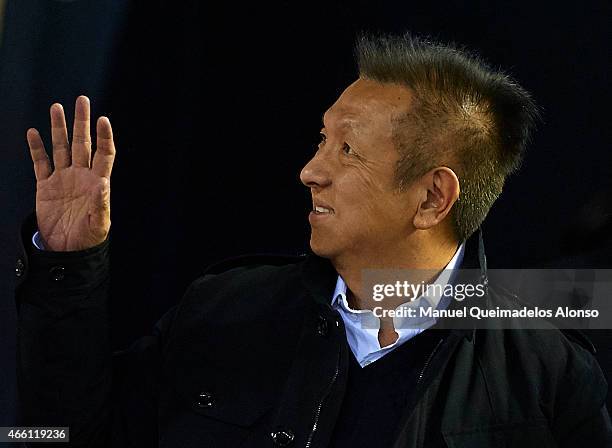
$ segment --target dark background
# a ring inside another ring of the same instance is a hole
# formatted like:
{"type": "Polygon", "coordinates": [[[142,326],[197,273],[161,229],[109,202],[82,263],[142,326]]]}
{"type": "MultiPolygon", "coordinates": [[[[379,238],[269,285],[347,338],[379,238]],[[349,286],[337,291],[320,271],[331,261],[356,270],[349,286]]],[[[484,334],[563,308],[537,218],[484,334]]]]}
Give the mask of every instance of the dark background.
{"type": "MultiPolygon", "coordinates": [[[[9,0],[6,5],[0,55],[0,286],[0,426],[12,424],[15,413],[15,311],[13,298],[14,268],[19,223],[34,207],[35,182],[25,139],[26,128],[37,127],[49,143],[48,106],[53,102],[63,102],[71,124],[74,101],[78,94],[89,95],[95,116],[106,114],[110,119],[116,136],[117,158],[112,178],[113,335],[116,348],[145,333],[208,263],[233,255],[252,252],[300,253],[307,246],[309,198],[297,175],[317,143],[321,115],[356,76],[351,48],[357,31],[408,31],[463,44],[515,76],[543,108],[545,118],[531,145],[522,171],[511,179],[484,226],[487,250],[492,268],[552,265],[610,267],[612,160],[609,136],[609,9],[604,1],[563,5],[557,2],[267,1],[244,6],[233,2],[223,6],[197,1],[95,1],[9,0]]],[[[602,367],[612,374],[612,340],[607,332],[594,333],[602,367]]]]}

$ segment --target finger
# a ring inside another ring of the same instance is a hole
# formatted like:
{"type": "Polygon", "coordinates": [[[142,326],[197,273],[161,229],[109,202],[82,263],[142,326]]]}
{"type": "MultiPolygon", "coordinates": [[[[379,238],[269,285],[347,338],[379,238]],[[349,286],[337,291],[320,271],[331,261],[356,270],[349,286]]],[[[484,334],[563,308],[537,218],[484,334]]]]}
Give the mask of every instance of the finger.
{"type": "Polygon", "coordinates": [[[72,165],[79,167],[90,167],[91,153],[90,117],[90,103],[87,97],[82,95],[77,98],[75,106],[75,114],[72,139],[72,165]]]}
{"type": "Polygon", "coordinates": [[[56,103],[51,106],[50,112],[51,118],[51,131],[52,135],[53,159],[55,169],[60,169],[68,167],[70,164],[70,150],[68,144],[67,130],[63,107],[60,103],[56,103]]]}
{"type": "Polygon", "coordinates": [[[96,150],[93,159],[92,169],[95,174],[102,177],[110,178],[111,173],[115,157],[115,149],[111,124],[107,117],[100,117],[97,122],[97,129],[96,127],[97,137],[96,150]]]}
{"type": "Polygon", "coordinates": [[[37,181],[43,180],[49,177],[51,173],[51,168],[49,158],[47,154],[42,140],[37,130],[33,128],[29,128],[26,135],[31,157],[33,161],[35,176],[37,181]]]}

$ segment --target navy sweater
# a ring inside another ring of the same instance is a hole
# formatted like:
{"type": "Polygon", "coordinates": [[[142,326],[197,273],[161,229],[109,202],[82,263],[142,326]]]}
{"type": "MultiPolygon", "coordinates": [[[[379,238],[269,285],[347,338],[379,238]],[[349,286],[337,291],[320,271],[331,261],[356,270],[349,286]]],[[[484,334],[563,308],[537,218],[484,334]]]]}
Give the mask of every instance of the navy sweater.
{"type": "Polygon", "coordinates": [[[369,447],[386,448],[392,446],[401,415],[414,405],[415,392],[419,375],[425,364],[427,359],[446,332],[439,330],[430,330],[423,332],[407,341],[397,348],[371,364],[362,368],[351,353],[349,367],[347,386],[342,405],[329,447],[338,448],[354,448],[369,447]]]}

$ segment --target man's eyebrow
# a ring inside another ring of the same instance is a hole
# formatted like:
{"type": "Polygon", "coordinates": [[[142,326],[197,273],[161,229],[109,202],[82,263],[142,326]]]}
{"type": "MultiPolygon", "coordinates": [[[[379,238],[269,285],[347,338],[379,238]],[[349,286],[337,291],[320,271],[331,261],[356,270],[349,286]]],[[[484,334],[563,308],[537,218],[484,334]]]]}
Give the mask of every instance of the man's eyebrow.
{"type": "MultiPolygon", "coordinates": [[[[363,127],[362,123],[355,117],[355,118],[348,116],[346,117],[341,119],[338,123],[338,127],[339,127],[343,129],[349,128],[356,129],[363,127]]],[[[326,127],[324,123],[324,116],[322,116],[321,119],[321,128],[324,129],[326,127]]]]}

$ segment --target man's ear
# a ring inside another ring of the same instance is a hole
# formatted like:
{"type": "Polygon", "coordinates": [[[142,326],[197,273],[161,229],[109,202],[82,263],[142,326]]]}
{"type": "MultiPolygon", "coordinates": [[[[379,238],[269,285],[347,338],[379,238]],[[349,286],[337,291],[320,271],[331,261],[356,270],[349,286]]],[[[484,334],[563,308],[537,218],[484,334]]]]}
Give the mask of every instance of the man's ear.
{"type": "Polygon", "coordinates": [[[415,228],[421,230],[426,230],[435,226],[444,220],[459,196],[460,190],[458,177],[453,170],[447,167],[436,167],[425,174],[417,182],[422,193],[422,197],[415,215],[413,222],[415,228]]]}

